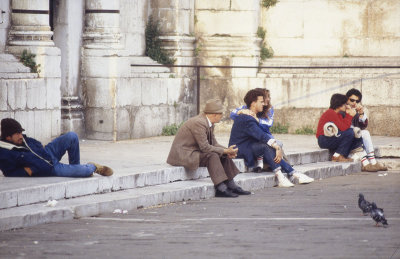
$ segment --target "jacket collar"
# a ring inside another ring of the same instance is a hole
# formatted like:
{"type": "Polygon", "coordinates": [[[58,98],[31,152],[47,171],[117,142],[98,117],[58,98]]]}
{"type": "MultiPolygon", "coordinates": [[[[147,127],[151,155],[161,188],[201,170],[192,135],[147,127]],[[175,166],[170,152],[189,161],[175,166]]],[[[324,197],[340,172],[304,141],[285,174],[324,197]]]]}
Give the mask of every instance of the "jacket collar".
{"type": "Polygon", "coordinates": [[[9,149],[7,150],[20,149],[26,149],[26,147],[22,146],[18,146],[8,142],[4,141],[0,141],[0,148],[9,149]]]}

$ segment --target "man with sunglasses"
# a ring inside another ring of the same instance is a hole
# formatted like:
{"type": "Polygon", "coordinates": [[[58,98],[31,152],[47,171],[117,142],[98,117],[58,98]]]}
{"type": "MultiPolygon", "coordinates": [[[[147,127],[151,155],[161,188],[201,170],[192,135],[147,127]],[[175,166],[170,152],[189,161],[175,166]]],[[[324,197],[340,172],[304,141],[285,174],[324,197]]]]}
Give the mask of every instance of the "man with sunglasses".
{"type": "Polygon", "coordinates": [[[349,90],[346,94],[346,96],[348,99],[347,103],[350,107],[356,111],[356,113],[352,120],[352,127],[357,127],[361,129],[361,133],[364,146],[364,150],[367,152],[367,157],[366,161],[362,161],[364,166],[371,164],[373,168],[377,171],[386,171],[387,167],[382,164],[377,162],[375,158],[374,149],[369,131],[366,129],[368,125],[368,110],[361,104],[362,96],[361,92],[354,88],[349,90]]]}

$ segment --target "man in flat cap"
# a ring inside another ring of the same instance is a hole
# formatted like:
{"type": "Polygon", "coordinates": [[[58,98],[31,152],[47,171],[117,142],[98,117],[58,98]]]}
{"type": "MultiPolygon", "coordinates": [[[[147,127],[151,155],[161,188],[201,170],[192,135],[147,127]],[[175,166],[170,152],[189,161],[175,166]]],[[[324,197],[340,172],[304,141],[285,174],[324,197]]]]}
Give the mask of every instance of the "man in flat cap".
{"type": "Polygon", "coordinates": [[[232,159],[237,156],[238,149],[233,145],[227,148],[219,144],[216,140],[214,134],[214,124],[221,120],[223,111],[223,106],[219,100],[213,99],[207,102],[203,113],[191,118],[182,125],[178,131],[171,148],[167,161],[170,165],[177,166],[181,166],[190,171],[196,170],[199,167],[207,167],[211,179],[215,186],[216,192],[216,197],[238,197],[238,195],[248,195],[251,193],[244,190],[235,183],[233,179],[239,172],[232,159]]]}
{"type": "Polygon", "coordinates": [[[67,133],[55,139],[44,147],[40,142],[21,133],[25,131],[17,120],[10,118],[1,119],[0,161],[0,169],[6,177],[43,177],[48,176],[71,177],[88,177],[95,173],[105,176],[111,176],[113,172],[111,168],[93,163],[81,165],[80,160],[79,141],[76,133],[72,132],[67,133]],[[61,158],[68,151],[69,164],[64,164],[60,163],[61,158]]]}

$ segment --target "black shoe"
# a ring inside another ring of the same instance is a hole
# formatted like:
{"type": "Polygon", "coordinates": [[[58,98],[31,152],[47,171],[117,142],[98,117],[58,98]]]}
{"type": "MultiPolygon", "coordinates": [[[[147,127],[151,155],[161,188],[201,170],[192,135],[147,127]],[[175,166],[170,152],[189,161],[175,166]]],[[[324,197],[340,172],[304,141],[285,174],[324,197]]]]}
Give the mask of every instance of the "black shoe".
{"type": "Polygon", "coordinates": [[[261,167],[255,167],[254,169],[253,167],[253,172],[257,173],[261,173],[262,169],[261,167]]]}
{"type": "Polygon", "coordinates": [[[251,192],[243,190],[241,187],[235,187],[237,188],[230,190],[234,193],[240,195],[250,195],[251,193],[251,192]]]}
{"type": "Polygon", "coordinates": [[[216,190],[215,197],[232,197],[230,198],[238,197],[239,195],[235,193],[234,193],[229,189],[227,189],[224,191],[223,192],[218,190],[217,188],[216,190]]]}

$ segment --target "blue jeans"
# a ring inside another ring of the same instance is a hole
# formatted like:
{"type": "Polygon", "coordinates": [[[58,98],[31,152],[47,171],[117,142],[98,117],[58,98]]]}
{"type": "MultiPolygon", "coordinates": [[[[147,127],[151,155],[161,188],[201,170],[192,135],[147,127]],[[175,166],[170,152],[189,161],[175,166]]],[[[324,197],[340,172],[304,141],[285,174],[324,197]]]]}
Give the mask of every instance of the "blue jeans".
{"type": "Polygon", "coordinates": [[[279,164],[275,163],[274,159],[276,155],[276,150],[268,145],[260,142],[252,145],[252,147],[253,155],[257,157],[261,157],[262,155],[264,163],[267,163],[274,172],[278,170],[282,169],[282,171],[286,172],[289,177],[293,174],[294,170],[289,164],[282,159],[279,164]]]}
{"type": "Polygon", "coordinates": [[[92,175],[96,168],[93,164],[80,165],[80,158],[79,143],[78,136],[73,132],[69,132],[55,139],[51,142],[45,146],[45,149],[52,159],[53,166],[53,175],[61,177],[88,177],[92,175]],[[66,152],[68,152],[69,164],[63,164],[59,162],[66,152]]]}
{"type": "Polygon", "coordinates": [[[318,144],[320,148],[327,149],[331,150],[346,157],[349,155],[350,151],[356,148],[361,147],[363,146],[362,142],[362,138],[355,138],[354,132],[353,128],[350,128],[345,131],[342,131],[338,133],[338,137],[329,137],[322,135],[318,137],[318,144]]]}

